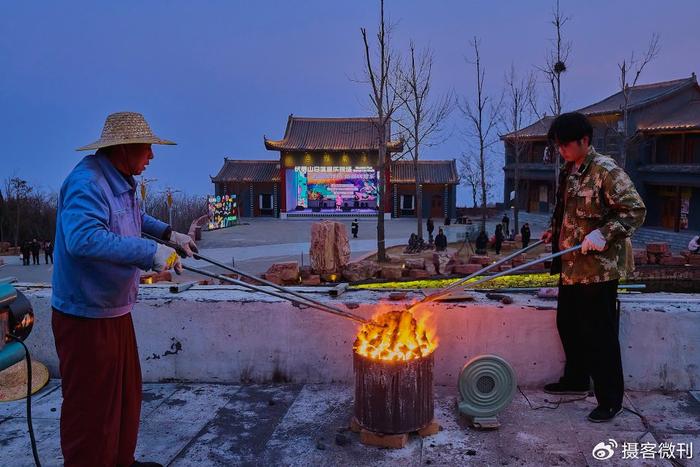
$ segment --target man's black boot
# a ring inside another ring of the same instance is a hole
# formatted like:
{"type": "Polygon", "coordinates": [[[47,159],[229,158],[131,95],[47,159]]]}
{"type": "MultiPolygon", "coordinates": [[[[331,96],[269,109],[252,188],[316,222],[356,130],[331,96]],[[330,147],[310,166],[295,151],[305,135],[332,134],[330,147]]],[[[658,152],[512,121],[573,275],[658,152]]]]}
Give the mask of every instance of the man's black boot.
{"type": "Polygon", "coordinates": [[[144,462],[134,461],[131,465],[131,467],[164,467],[162,464],[154,462],[144,462]]]}
{"type": "Polygon", "coordinates": [[[615,417],[623,412],[623,407],[613,409],[600,406],[597,406],[588,416],[588,420],[595,423],[600,423],[612,421],[615,417]]]}

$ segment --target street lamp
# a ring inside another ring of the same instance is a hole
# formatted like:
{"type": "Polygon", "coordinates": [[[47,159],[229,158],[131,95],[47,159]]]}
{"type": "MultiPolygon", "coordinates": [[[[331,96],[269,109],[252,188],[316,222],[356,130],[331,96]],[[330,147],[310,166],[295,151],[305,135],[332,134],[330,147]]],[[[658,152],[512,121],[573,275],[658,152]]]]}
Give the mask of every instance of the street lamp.
{"type": "Polygon", "coordinates": [[[152,182],[157,181],[157,179],[153,178],[148,178],[148,179],[142,176],[139,182],[140,193],[143,205],[144,212],[146,212],[146,201],[148,189],[147,191],[147,185],[152,182]]]}
{"type": "Polygon", "coordinates": [[[169,225],[172,226],[172,217],[173,193],[178,193],[182,191],[178,190],[173,190],[169,187],[166,187],[166,202],[168,209],[169,225]]]}

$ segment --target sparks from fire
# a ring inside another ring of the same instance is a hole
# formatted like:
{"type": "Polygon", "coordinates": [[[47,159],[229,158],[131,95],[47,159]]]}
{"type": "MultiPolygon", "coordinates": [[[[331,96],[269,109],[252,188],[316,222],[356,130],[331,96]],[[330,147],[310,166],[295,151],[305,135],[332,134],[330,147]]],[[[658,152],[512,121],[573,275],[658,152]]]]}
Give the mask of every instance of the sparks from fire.
{"type": "Polygon", "coordinates": [[[437,346],[436,339],[431,334],[425,323],[426,319],[417,320],[411,312],[405,311],[391,311],[377,315],[370,323],[363,325],[358,333],[354,346],[354,351],[363,356],[378,360],[399,361],[405,361],[423,357],[433,352],[437,346]]]}

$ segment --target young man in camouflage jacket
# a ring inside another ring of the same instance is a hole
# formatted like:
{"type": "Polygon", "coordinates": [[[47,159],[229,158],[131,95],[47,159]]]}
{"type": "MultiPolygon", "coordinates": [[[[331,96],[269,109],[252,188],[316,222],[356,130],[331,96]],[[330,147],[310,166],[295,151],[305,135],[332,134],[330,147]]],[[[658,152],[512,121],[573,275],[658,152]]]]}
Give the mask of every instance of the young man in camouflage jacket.
{"type": "Polygon", "coordinates": [[[629,177],[611,158],[597,153],[591,145],[592,127],[585,116],[579,113],[561,114],[554,120],[547,135],[566,162],[560,174],[558,193],[551,228],[543,234],[543,241],[552,243],[552,251],[556,252],[581,244],[581,249],[553,260],[552,273],[561,273],[557,309],[557,326],[566,357],[564,373],[559,382],[546,385],[544,391],[551,394],[586,394],[589,390],[592,377],[598,407],[589,414],[589,420],[595,422],[608,422],[622,411],[624,384],[618,335],[619,316],[616,305],[618,281],[633,269],[633,263],[630,238],[635,229],[643,224],[646,212],[645,206],[629,177]]]}

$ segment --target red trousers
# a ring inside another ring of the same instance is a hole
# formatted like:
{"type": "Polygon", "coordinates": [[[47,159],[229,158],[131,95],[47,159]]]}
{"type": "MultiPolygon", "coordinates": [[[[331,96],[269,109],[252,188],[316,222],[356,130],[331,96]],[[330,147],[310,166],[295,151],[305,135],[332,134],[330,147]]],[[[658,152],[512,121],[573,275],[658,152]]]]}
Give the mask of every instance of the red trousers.
{"type": "Polygon", "coordinates": [[[66,467],[130,466],[134,461],[134,455],[137,439],[141,406],[141,372],[131,314],[127,314],[116,318],[96,319],[82,318],[64,314],[53,310],[52,325],[62,381],[63,399],[60,424],[61,446],[66,467]]]}

